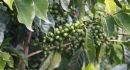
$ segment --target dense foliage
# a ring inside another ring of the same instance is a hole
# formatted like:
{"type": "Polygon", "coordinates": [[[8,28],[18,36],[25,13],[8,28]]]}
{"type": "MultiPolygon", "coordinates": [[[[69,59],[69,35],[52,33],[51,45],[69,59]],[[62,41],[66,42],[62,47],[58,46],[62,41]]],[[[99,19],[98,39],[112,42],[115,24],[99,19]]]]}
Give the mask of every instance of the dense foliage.
{"type": "Polygon", "coordinates": [[[130,68],[130,26],[130,1],[128,0],[0,0],[0,70],[9,69],[13,70],[16,69],[21,70],[25,69],[30,70],[30,69],[35,70],[90,70],[129,70],[130,68]]]}

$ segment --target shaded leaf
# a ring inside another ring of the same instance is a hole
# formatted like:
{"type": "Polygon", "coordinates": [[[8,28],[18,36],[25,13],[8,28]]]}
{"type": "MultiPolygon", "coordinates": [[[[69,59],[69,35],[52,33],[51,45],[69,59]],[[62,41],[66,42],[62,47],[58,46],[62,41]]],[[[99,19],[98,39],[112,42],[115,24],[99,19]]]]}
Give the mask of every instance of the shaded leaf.
{"type": "Polygon", "coordinates": [[[81,70],[82,66],[86,56],[85,57],[84,50],[81,48],[77,50],[73,55],[70,61],[68,70],[81,70]]]}
{"type": "Polygon", "coordinates": [[[120,0],[114,0],[114,1],[118,7],[119,6],[121,8],[122,8],[122,4],[118,1],[120,0]]]}
{"type": "Polygon", "coordinates": [[[90,9],[95,6],[95,5],[97,2],[97,0],[88,0],[88,4],[90,9]]]}
{"type": "Polygon", "coordinates": [[[111,69],[112,70],[127,70],[127,64],[120,64],[116,66],[111,69]]]}
{"type": "Polygon", "coordinates": [[[3,46],[7,45],[12,38],[7,38],[5,39],[4,39],[1,45],[2,46],[3,46]]]}
{"type": "Polygon", "coordinates": [[[6,63],[1,57],[0,60],[0,70],[4,70],[4,68],[6,64],[6,63]]]}
{"type": "Polygon", "coordinates": [[[4,38],[4,33],[2,32],[0,32],[0,46],[4,38]]]}
{"type": "MultiPolygon", "coordinates": [[[[100,48],[98,56],[97,55],[99,62],[106,54],[107,56],[106,48],[106,47],[108,47],[103,44],[101,44],[101,48],[100,48]]],[[[98,50],[98,49],[97,48],[97,50],[98,50]]]]}
{"type": "Polygon", "coordinates": [[[34,21],[36,25],[40,28],[41,31],[47,34],[50,28],[51,27],[55,28],[55,21],[50,13],[48,14],[48,18],[51,23],[46,22],[37,17],[35,17],[34,21]]]}
{"type": "Polygon", "coordinates": [[[62,59],[58,68],[54,69],[57,70],[67,70],[69,62],[65,57],[62,57],[62,59]]]}
{"type": "Polygon", "coordinates": [[[9,48],[5,48],[17,55],[23,62],[26,66],[28,66],[28,62],[26,57],[23,52],[17,50],[17,49],[11,47],[7,47],[9,48]]]}
{"type": "Polygon", "coordinates": [[[61,54],[60,54],[57,52],[55,52],[54,56],[48,69],[49,70],[53,70],[58,67],[61,61],[61,54]]]}
{"type": "Polygon", "coordinates": [[[3,0],[9,7],[12,11],[13,10],[12,5],[14,1],[15,0],[3,0]]]}
{"type": "Polygon", "coordinates": [[[35,13],[37,17],[38,17],[46,22],[51,23],[48,21],[47,14],[49,4],[48,0],[42,0],[36,1],[38,0],[33,0],[35,5],[35,13]]]}
{"type": "Polygon", "coordinates": [[[48,68],[51,63],[51,61],[54,55],[54,52],[51,52],[51,53],[48,57],[41,65],[39,69],[40,70],[46,70],[48,68]]]}
{"type": "Polygon", "coordinates": [[[85,44],[85,48],[84,46],[86,54],[88,58],[89,62],[93,62],[96,56],[96,51],[93,40],[92,36],[90,32],[86,32],[85,44]]]}
{"type": "Polygon", "coordinates": [[[106,0],[98,0],[98,2],[104,4],[104,1],[106,0]]]}
{"type": "Polygon", "coordinates": [[[55,21],[53,17],[49,12],[48,14],[48,18],[51,23],[50,24],[48,23],[51,27],[55,28],[55,21]]]}
{"type": "Polygon", "coordinates": [[[106,34],[109,39],[113,34],[115,30],[115,25],[113,24],[117,24],[116,23],[112,17],[110,16],[105,18],[101,17],[101,19],[103,26],[104,31],[106,34]]]}
{"type": "Polygon", "coordinates": [[[6,28],[6,26],[8,23],[10,19],[9,13],[7,12],[7,8],[2,4],[0,4],[0,16],[3,16],[1,17],[0,18],[0,27],[1,25],[0,30],[0,46],[4,38],[4,32],[6,28]]]}
{"type": "Polygon", "coordinates": [[[124,52],[123,50],[124,57],[123,60],[124,58],[125,63],[128,63],[129,65],[130,61],[130,52],[126,46],[125,45],[122,45],[123,47],[124,52]]]}
{"type": "Polygon", "coordinates": [[[60,0],[62,8],[66,11],[69,11],[69,8],[68,7],[70,3],[70,0],[60,0]]]}
{"type": "Polygon", "coordinates": [[[30,31],[34,31],[32,29],[32,23],[35,16],[35,12],[34,3],[32,0],[15,0],[14,2],[18,13],[17,17],[19,22],[25,24],[25,25],[30,31]]]}
{"type": "Polygon", "coordinates": [[[117,25],[123,29],[126,33],[130,34],[130,26],[129,28],[130,24],[129,25],[130,21],[129,19],[125,19],[127,18],[130,18],[130,13],[120,12],[122,13],[119,13],[115,15],[113,15],[113,17],[117,25]],[[124,22],[124,20],[125,20],[125,21],[124,22]]]}
{"type": "Polygon", "coordinates": [[[115,4],[114,0],[105,0],[105,5],[106,3],[105,11],[106,9],[107,14],[114,14],[116,11],[116,2],[115,4]]]}
{"type": "Polygon", "coordinates": [[[122,63],[122,59],[121,61],[122,58],[118,58],[123,56],[120,54],[119,47],[122,51],[121,47],[122,48],[119,44],[114,44],[111,46],[111,50],[110,59],[112,59],[112,64],[114,60],[115,65],[116,64],[118,64],[122,63]],[[119,55],[120,55],[120,56],[119,57],[119,55]]]}

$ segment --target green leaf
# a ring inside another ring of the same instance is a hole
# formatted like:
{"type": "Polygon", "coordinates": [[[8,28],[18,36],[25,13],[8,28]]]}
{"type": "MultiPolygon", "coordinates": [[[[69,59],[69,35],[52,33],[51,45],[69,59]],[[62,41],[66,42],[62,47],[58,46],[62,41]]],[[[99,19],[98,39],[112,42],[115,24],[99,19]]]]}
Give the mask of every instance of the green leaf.
{"type": "Polygon", "coordinates": [[[9,42],[12,38],[8,38],[4,39],[1,45],[1,47],[2,47],[8,44],[9,42]]]}
{"type": "Polygon", "coordinates": [[[11,56],[9,53],[0,51],[0,57],[2,57],[4,61],[11,61],[9,59],[11,56]]]}
{"type": "Polygon", "coordinates": [[[86,56],[85,57],[84,50],[81,48],[77,50],[73,55],[71,59],[69,64],[69,68],[66,70],[81,70],[82,66],[86,56]]]}
{"type": "Polygon", "coordinates": [[[104,56],[107,55],[106,48],[108,47],[106,45],[102,43],[100,49],[98,50],[99,49],[95,49],[100,52],[99,53],[97,56],[98,60],[101,61],[104,56]]]}
{"type": "Polygon", "coordinates": [[[49,4],[48,0],[42,0],[36,1],[38,0],[33,0],[35,5],[35,12],[36,16],[45,21],[49,23],[47,16],[47,13],[49,4]]]}
{"type": "Polygon", "coordinates": [[[77,2],[79,6],[79,11],[78,20],[81,21],[82,21],[83,18],[85,14],[85,6],[82,2],[82,0],[78,0],[77,2]]]}
{"type": "Polygon", "coordinates": [[[17,49],[11,47],[7,47],[9,48],[5,48],[7,49],[15,54],[23,61],[26,66],[28,66],[27,56],[26,58],[24,54],[23,53],[23,52],[17,50],[17,49]]]}
{"type": "Polygon", "coordinates": [[[105,11],[106,9],[107,14],[114,14],[116,11],[116,2],[115,4],[114,0],[105,0],[105,5],[106,3],[105,11]]]}
{"type": "Polygon", "coordinates": [[[84,51],[85,49],[85,51],[88,58],[89,62],[93,62],[96,56],[96,51],[93,40],[92,36],[90,32],[86,32],[85,45],[84,49],[85,47],[84,51]]]}
{"type": "Polygon", "coordinates": [[[48,18],[51,23],[46,22],[37,17],[35,17],[34,21],[37,27],[38,26],[42,32],[47,34],[49,30],[51,27],[55,28],[55,21],[50,13],[48,13],[48,18]]]}
{"type": "Polygon", "coordinates": [[[61,61],[61,55],[57,52],[55,52],[53,59],[52,58],[51,63],[48,69],[49,70],[53,70],[58,67],[61,61]]]}
{"type": "Polygon", "coordinates": [[[6,7],[2,4],[0,4],[0,16],[3,16],[1,17],[0,18],[0,27],[1,25],[0,30],[0,46],[4,38],[4,32],[6,28],[6,26],[8,23],[10,19],[9,12],[8,12],[6,7]]]}
{"type": "Polygon", "coordinates": [[[120,53],[122,49],[123,48],[119,45],[121,44],[116,43],[118,44],[113,44],[111,48],[111,51],[110,58],[114,59],[114,63],[117,64],[118,64],[122,63],[122,59],[121,61],[122,58],[118,58],[122,56],[122,54],[120,54],[120,53]],[[120,50],[120,51],[119,52],[119,50],[120,50]]]}
{"type": "Polygon", "coordinates": [[[82,70],[94,70],[94,63],[89,63],[87,67],[82,68],[82,70]]]}
{"type": "Polygon", "coordinates": [[[117,25],[123,29],[126,33],[130,34],[130,26],[129,28],[130,24],[129,25],[130,21],[129,19],[130,17],[130,13],[122,12],[120,13],[119,13],[115,15],[113,15],[113,17],[117,25]],[[126,20],[126,18],[127,18],[127,19],[126,20]]]}
{"type": "Polygon", "coordinates": [[[14,61],[12,57],[12,56],[8,59],[11,61],[7,61],[8,65],[13,68],[14,68],[14,61]]]}
{"type": "Polygon", "coordinates": [[[25,24],[25,25],[30,31],[34,31],[32,29],[32,23],[35,16],[35,12],[34,3],[32,0],[15,0],[14,2],[18,13],[17,17],[19,22],[25,24]]]}
{"type": "Polygon", "coordinates": [[[130,0],[127,0],[127,1],[130,6],[130,0]]]}
{"type": "Polygon", "coordinates": [[[57,70],[67,70],[69,62],[66,57],[62,57],[62,59],[58,68],[54,69],[57,70]]]}
{"type": "Polygon", "coordinates": [[[104,4],[104,1],[106,0],[98,0],[98,2],[104,4]]]}
{"type": "Polygon", "coordinates": [[[97,0],[88,0],[88,4],[90,9],[95,6],[95,5],[97,2],[97,0]]]}
{"type": "Polygon", "coordinates": [[[4,2],[8,5],[11,10],[13,10],[12,5],[14,1],[15,0],[4,0],[4,2]]]}
{"type": "Polygon", "coordinates": [[[121,43],[129,49],[127,50],[130,50],[130,46],[129,48],[130,44],[130,41],[126,41],[128,42],[123,42],[121,43]]]}
{"type": "Polygon", "coordinates": [[[118,1],[120,0],[114,0],[114,1],[118,7],[119,6],[121,8],[122,8],[122,4],[118,1]]]}
{"type": "Polygon", "coordinates": [[[0,59],[0,70],[4,70],[5,64],[6,66],[6,61],[4,61],[1,57],[0,59]]]}
{"type": "Polygon", "coordinates": [[[130,6],[125,4],[122,4],[122,10],[120,11],[127,12],[129,13],[130,11],[130,6]]]}
{"type": "Polygon", "coordinates": [[[61,55],[57,52],[54,53],[53,51],[49,56],[41,65],[39,69],[40,70],[47,70],[45,69],[49,70],[52,70],[58,67],[61,61],[61,55]]]}
{"type": "Polygon", "coordinates": [[[54,55],[54,52],[51,52],[51,53],[48,57],[41,65],[39,69],[40,70],[46,70],[48,68],[51,63],[51,61],[54,55]]]}
{"type": "Polygon", "coordinates": [[[122,45],[123,49],[123,58],[125,63],[129,64],[130,62],[130,52],[126,46],[124,45],[122,45]]]}
{"type": "Polygon", "coordinates": [[[110,38],[113,34],[115,30],[115,25],[114,24],[116,23],[112,17],[110,16],[109,16],[105,18],[103,17],[101,17],[101,21],[103,25],[104,32],[105,32],[108,38],[110,38]]]}
{"type": "Polygon", "coordinates": [[[68,7],[70,3],[70,0],[60,0],[62,8],[66,11],[69,11],[69,8],[68,7]]]}
{"type": "Polygon", "coordinates": [[[120,64],[116,66],[111,69],[112,70],[127,70],[127,64],[120,64]]]}

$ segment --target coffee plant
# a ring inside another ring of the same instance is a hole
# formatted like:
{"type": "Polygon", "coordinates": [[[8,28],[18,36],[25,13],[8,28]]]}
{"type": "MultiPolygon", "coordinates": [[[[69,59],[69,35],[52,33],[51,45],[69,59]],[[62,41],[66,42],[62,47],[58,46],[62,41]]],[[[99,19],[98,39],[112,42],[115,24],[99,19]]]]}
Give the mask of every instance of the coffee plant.
{"type": "Polygon", "coordinates": [[[130,68],[130,19],[130,0],[0,0],[0,70],[16,70],[14,69],[21,70],[129,70],[130,68]]]}

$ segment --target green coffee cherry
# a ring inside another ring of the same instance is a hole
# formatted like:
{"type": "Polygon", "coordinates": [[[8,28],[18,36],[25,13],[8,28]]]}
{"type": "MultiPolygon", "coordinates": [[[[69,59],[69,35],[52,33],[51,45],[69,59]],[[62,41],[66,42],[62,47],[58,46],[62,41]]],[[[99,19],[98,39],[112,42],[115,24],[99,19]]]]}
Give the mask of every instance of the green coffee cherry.
{"type": "Polygon", "coordinates": [[[61,37],[57,36],[54,38],[58,39],[61,37]]]}
{"type": "Polygon", "coordinates": [[[33,46],[38,46],[38,43],[33,43],[33,46]]]}
{"type": "Polygon", "coordinates": [[[34,40],[37,42],[39,42],[39,39],[37,38],[34,40]]]}
{"type": "Polygon", "coordinates": [[[68,36],[68,33],[64,33],[63,36],[66,37],[68,36]]]}

